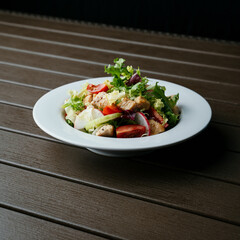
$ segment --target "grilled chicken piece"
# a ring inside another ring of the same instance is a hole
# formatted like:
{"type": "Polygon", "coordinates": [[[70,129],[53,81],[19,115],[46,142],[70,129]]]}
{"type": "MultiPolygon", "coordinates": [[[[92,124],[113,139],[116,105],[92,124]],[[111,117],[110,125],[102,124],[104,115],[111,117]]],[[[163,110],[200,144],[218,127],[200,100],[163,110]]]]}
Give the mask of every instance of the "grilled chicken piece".
{"type": "Polygon", "coordinates": [[[128,111],[132,111],[136,110],[137,106],[136,102],[131,100],[127,98],[123,98],[121,102],[117,105],[121,110],[128,111]]]}
{"type": "Polygon", "coordinates": [[[136,102],[137,106],[138,109],[141,110],[148,110],[150,107],[150,102],[148,100],[141,96],[139,96],[135,98],[134,101],[136,102]]]}
{"type": "Polygon", "coordinates": [[[159,122],[158,122],[154,120],[149,120],[150,128],[151,132],[150,135],[153,135],[158,134],[165,131],[164,125],[163,127],[159,122]]]}
{"type": "Polygon", "coordinates": [[[96,136],[101,136],[110,137],[114,136],[114,127],[111,125],[105,125],[103,126],[99,129],[98,130],[96,133],[96,136]]]}
{"type": "Polygon", "coordinates": [[[107,92],[106,94],[106,92],[102,92],[98,93],[95,97],[94,95],[93,100],[91,103],[93,106],[97,108],[102,110],[103,109],[108,105],[109,105],[109,103],[106,97],[107,92]]]}

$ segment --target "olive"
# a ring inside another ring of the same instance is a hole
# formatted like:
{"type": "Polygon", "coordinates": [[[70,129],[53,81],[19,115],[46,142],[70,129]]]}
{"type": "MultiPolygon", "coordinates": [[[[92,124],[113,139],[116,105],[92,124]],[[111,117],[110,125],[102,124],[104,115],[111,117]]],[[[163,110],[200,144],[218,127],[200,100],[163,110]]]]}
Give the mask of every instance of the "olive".
{"type": "Polygon", "coordinates": [[[133,74],[131,78],[126,82],[126,85],[129,86],[133,85],[139,82],[141,82],[141,77],[136,73],[134,74],[133,74]]]}

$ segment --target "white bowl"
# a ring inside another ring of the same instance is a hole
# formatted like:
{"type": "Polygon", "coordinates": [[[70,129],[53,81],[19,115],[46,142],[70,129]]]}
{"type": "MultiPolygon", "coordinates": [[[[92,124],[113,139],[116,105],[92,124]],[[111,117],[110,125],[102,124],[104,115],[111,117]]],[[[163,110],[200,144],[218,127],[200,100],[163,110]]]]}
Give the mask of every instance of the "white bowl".
{"type": "Polygon", "coordinates": [[[139,138],[119,138],[101,137],[88,134],[75,129],[70,126],[65,122],[63,110],[61,107],[66,99],[69,97],[68,90],[80,90],[83,84],[87,81],[94,84],[103,83],[106,79],[113,80],[109,77],[101,77],[70,83],[57,88],[43,95],[36,103],[33,109],[33,117],[37,125],[44,131],[51,136],[67,143],[86,148],[93,152],[103,155],[110,156],[127,156],[140,155],[156,149],[179,143],[195,135],[205,128],[211,119],[212,111],[207,101],[197,93],[185,87],[169,82],[149,78],[149,82],[152,83],[159,82],[159,85],[166,87],[166,95],[171,95],[179,93],[179,98],[178,105],[181,111],[180,121],[174,128],[157,135],[150,136],[139,138]]]}

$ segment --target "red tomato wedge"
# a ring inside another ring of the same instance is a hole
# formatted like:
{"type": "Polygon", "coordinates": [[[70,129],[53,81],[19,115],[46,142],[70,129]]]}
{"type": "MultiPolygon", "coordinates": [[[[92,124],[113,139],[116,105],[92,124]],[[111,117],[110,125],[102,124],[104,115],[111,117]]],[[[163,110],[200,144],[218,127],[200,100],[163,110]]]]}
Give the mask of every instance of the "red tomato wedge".
{"type": "Polygon", "coordinates": [[[103,84],[94,85],[92,84],[88,84],[87,89],[90,93],[95,94],[99,93],[100,92],[104,92],[108,91],[108,87],[107,85],[103,83],[103,84]]]}
{"type": "Polygon", "coordinates": [[[106,115],[115,113],[119,113],[123,111],[119,109],[116,105],[112,104],[113,105],[107,105],[103,110],[103,114],[106,115]]]}
{"type": "Polygon", "coordinates": [[[129,138],[140,137],[144,134],[146,133],[146,127],[141,125],[123,125],[125,126],[121,126],[116,129],[116,134],[117,138],[129,138]]]}

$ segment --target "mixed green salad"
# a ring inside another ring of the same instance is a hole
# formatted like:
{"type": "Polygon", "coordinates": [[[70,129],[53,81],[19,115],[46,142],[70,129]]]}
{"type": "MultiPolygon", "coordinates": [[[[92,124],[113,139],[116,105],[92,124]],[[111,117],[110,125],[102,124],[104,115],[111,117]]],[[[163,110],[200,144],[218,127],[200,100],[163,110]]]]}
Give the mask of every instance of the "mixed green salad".
{"type": "Polygon", "coordinates": [[[159,86],[157,82],[151,85],[147,77],[142,76],[139,68],[135,70],[132,66],[125,66],[125,60],[122,58],[116,58],[113,65],[105,66],[105,72],[112,76],[111,81],[107,80],[101,83],[96,85],[86,82],[83,86],[80,91],[73,90],[69,91],[70,97],[64,103],[63,107],[65,111],[65,119],[68,124],[73,127],[84,132],[98,136],[125,138],[142,137],[161,133],[173,127],[179,122],[180,112],[176,104],[179,98],[179,94],[168,96],[165,95],[165,86],[159,86]]]}

